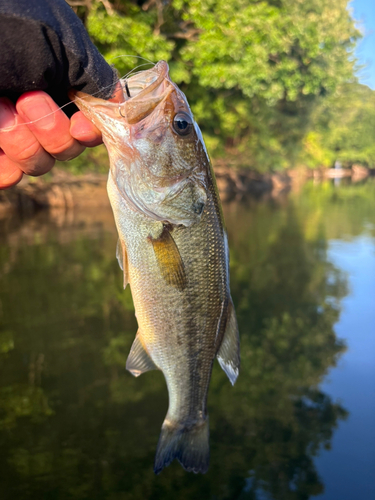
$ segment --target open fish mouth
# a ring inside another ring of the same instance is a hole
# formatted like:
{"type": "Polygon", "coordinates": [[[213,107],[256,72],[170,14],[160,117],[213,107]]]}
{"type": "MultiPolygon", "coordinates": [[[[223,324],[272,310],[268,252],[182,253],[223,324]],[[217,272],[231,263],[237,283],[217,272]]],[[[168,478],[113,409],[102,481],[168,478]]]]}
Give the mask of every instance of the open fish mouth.
{"type": "Polygon", "coordinates": [[[168,69],[168,64],[164,61],[159,61],[153,68],[136,73],[127,78],[120,80],[123,87],[125,100],[137,97],[139,100],[146,94],[151,94],[151,97],[157,97],[160,92],[157,92],[161,84],[167,79],[170,84],[173,84],[169,78],[168,69]]]}
{"type": "Polygon", "coordinates": [[[125,101],[119,105],[119,112],[128,124],[135,124],[147,117],[159,104],[169,96],[172,91],[176,89],[169,77],[169,71],[168,64],[164,61],[160,61],[152,69],[140,72],[122,81],[123,90],[125,101]]]}
{"type": "Polygon", "coordinates": [[[141,121],[153,112],[156,107],[174,91],[178,91],[178,98],[189,109],[187,102],[182,93],[174,84],[170,79],[168,64],[164,61],[159,61],[153,68],[140,72],[120,81],[122,88],[124,101],[119,103],[112,102],[90,96],[79,91],[72,90],[69,94],[70,97],[86,115],[90,115],[90,119],[101,129],[106,128],[105,125],[109,118],[122,121],[129,125],[133,125],[141,121]]]}
{"type": "Polygon", "coordinates": [[[152,68],[135,74],[121,81],[124,102],[117,103],[100,99],[78,92],[73,94],[74,101],[81,110],[103,133],[103,140],[109,152],[111,167],[111,174],[120,193],[136,211],[156,221],[166,221],[172,224],[189,226],[199,221],[206,201],[206,170],[209,159],[200,154],[202,140],[185,96],[170,79],[168,64],[164,61],[160,61],[152,68]]]}
{"type": "Polygon", "coordinates": [[[158,97],[165,89],[168,84],[173,85],[169,77],[169,69],[168,64],[164,61],[159,61],[150,69],[141,71],[120,80],[123,86],[125,95],[125,100],[137,98],[138,100],[143,98],[147,94],[151,97],[158,97]],[[159,89],[163,83],[167,84],[163,88],[159,89]]]}

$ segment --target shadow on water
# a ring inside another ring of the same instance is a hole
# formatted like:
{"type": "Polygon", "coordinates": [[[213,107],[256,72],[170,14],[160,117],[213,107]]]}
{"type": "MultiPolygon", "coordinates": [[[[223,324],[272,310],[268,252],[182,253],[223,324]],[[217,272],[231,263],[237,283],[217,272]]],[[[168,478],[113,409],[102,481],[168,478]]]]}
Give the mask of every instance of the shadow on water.
{"type": "Polygon", "coordinates": [[[329,448],[334,429],[348,413],[319,389],[320,382],[346,348],[336,337],[333,328],[339,317],[341,300],[347,292],[347,279],[327,258],[327,242],[338,227],[325,217],[328,211],[337,224],[345,218],[349,235],[364,221],[365,203],[373,203],[363,195],[356,211],[350,198],[307,186],[301,194],[289,196],[288,200],[226,205],[225,212],[231,247],[231,270],[232,292],[240,324],[242,364],[239,380],[233,389],[216,363],[209,393],[211,460],[209,472],[204,476],[188,474],[175,462],[157,478],[151,470],[160,427],[167,408],[167,394],[162,373],[150,372],[135,380],[123,368],[137,327],[130,293],[121,289],[121,277],[114,254],[117,237],[110,212],[83,214],[40,213],[32,219],[3,221],[0,236],[0,493],[2,499],[175,499],[177,494],[179,499],[307,499],[322,492],[324,488],[314,466],[314,457],[321,447],[329,448]]]}

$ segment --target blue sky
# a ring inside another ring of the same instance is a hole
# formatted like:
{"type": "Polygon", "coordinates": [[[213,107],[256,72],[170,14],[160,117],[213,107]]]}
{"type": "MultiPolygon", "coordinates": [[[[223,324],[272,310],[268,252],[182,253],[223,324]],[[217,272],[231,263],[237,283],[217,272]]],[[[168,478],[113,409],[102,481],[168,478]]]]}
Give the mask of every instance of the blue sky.
{"type": "Polygon", "coordinates": [[[352,15],[357,22],[357,25],[365,37],[359,42],[356,50],[356,54],[359,64],[367,66],[358,73],[358,75],[361,83],[365,84],[375,90],[375,0],[352,0],[349,4],[349,6],[352,10],[352,15]]]}

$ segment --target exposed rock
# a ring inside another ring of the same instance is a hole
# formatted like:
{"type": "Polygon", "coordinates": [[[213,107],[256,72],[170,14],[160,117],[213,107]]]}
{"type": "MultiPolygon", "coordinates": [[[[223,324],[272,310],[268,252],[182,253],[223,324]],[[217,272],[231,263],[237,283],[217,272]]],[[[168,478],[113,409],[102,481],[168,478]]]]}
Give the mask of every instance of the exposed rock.
{"type": "Polygon", "coordinates": [[[242,169],[235,169],[231,167],[221,167],[215,168],[215,172],[218,188],[221,196],[225,199],[229,196],[239,196],[247,194],[255,196],[259,196],[267,192],[279,192],[285,189],[288,189],[290,185],[290,177],[286,174],[281,174],[277,173],[273,174],[261,174],[252,170],[242,169]]]}
{"type": "MultiPolygon", "coordinates": [[[[88,173],[80,176],[73,175],[59,168],[55,168],[49,178],[43,177],[35,179],[24,177],[20,184],[8,190],[0,191],[0,217],[12,210],[21,210],[29,213],[43,207],[69,209],[74,208],[109,207],[109,202],[106,191],[107,174],[88,173]]],[[[360,165],[355,165],[351,168],[331,169],[316,169],[312,171],[307,169],[300,169],[262,174],[252,170],[235,168],[221,164],[215,170],[217,184],[220,195],[223,201],[250,196],[258,198],[267,194],[271,196],[279,196],[292,188],[297,189],[311,176],[317,181],[327,178],[347,177],[351,176],[354,183],[360,181],[373,173],[369,169],[360,165]]]]}
{"type": "Polygon", "coordinates": [[[324,176],[327,178],[333,179],[338,178],[351,177],[352,175],[352,170],[348,168],[329,168],[324,170],[324,176]]]}
{"type": "MultiPolygon", "coordinates": [[[[35,179],[25,178],[20,184],[8,190],[0,191],[0,214],[13,209],[19,209],[30,212],[36,209],[45,207],[54,208],[99,207],[110,206],[106,192],[106,184],[107,176],[89,173],[81,176],[75,176],[55,167],[51,176],[47,181],[44,177],[35,179]]],[[[215,171],[219,191],[223,200],[250,195],[258,197],[268,193],[275,195],[290,188],[291,180],[287,173],[261,174],[257,172],[245,169],[239,170],[228,167],[218,167],[215,171]]]]}
{"type": "Polygon", "coordinates": [[[356,182],[366,178],[370,175],[370,169],[364,166],[357,164],[353,164],[352,169],[353,174],[352,177],[352,181],[356,182]]]}
{"type": "Polygon", "coordinates": [[[18,185],[6,190],[0,191],[0,216],[10,210],[19,210],[27,212],[31,212],[39,208],[65,208],[67,209],[75,207],[109,207],[109,201],[106,192],[106,186],[107,176],[99,174],[87,174],[80,176],[74,176],[58,169],[54,169],[54,173],[51,179],[47,181],[43,177],[35,179],[25,178],[18,185]]]}

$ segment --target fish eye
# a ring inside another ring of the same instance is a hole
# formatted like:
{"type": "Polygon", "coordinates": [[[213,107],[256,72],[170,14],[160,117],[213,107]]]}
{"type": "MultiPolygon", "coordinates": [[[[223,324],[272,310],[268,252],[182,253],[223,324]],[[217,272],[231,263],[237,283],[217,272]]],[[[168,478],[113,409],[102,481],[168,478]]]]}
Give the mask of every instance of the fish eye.
{"type": "Polygon", "coordinates": [[[181,111],[174,116],[173,121],[173,128],[176,133],[181,136],[186,136],[190,134],[193,128],[192,119],[190,115],[181,111]]]}

